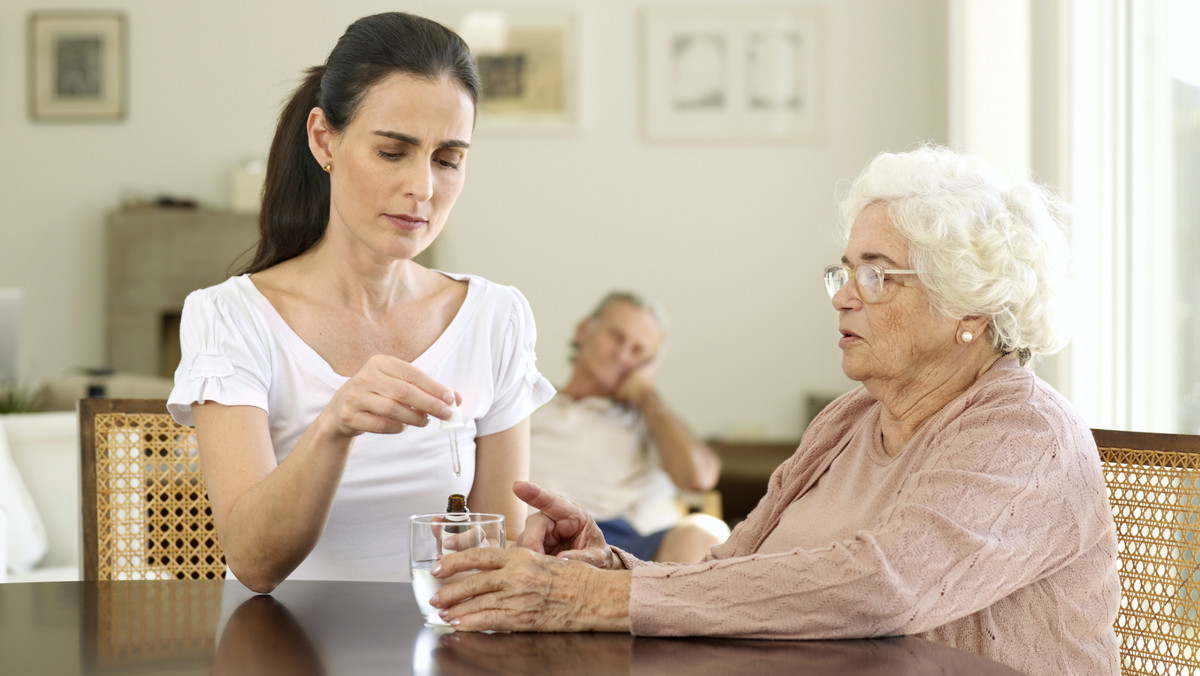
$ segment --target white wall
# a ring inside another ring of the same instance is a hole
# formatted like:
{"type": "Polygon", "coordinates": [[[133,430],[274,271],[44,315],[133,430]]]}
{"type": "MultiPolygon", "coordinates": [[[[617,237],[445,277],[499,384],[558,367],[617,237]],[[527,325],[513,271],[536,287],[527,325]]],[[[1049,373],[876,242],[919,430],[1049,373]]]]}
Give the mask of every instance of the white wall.
{"type": "MultiPolygon", "coordinates": [[[[835,318],[819,281],[820,269],[842,254],[832,235],[836,184],[851,177],[877,152],[946,138],[946,0],[845,0],[802,3],[824,8],[826,19],[826,131],[821,140],[785,143],[649,145],[639,134],[639,10],[651,3],[634,0],[543,0],[542,6],[575,7],[580,19],[582,125],[570,135],[479,130],[473,140],[468,185],[436,250],[439,268],[476,273],[523,289],[538,319],[540,366],[553,383],[567,378],[567,340],[576,321],[610,287],[628,287],[656,296],[667,308],[675,332],[659,378],[669,400],[701,433],[794,438],[800,433],[802,400],[807,391],[838,393],[852,386],[841,374],[835,318]]],[[[32,383],[77,366],[104,365],[104,215],[130,193],[192,197],[215,209],[229,205],[228,170],[245,158],[265,155],[278,110],[303,69],[321,61],[349,22],[368,12],[404,9],[434,16],[450,7],[514,7],[510,3],[251,1],[72,0],[72,9],[115,9],[127,13],[131,61],[129,114],[121,123],[51,124],[30,121],[26,99],[26,32],[29,12],[63,7],[45,0],[7,0],[0,10],[0,194],[0,286],[26,289],[26,314],[21,336],[21,375],[32,383]]]]}

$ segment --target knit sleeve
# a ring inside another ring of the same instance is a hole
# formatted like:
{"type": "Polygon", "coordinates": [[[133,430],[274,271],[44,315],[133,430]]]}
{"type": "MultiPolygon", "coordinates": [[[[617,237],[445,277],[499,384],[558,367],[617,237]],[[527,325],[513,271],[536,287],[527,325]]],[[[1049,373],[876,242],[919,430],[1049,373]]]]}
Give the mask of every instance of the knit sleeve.
{"type": "MultiPolygon", "coordinates": [[[[982,405],[965,411],[936,430],[924,430],[903,452],[920,452],[927,459],[903,481],[894,504],[874,524],[857,532],[853,538],[817,548],[773,553],[751,553],[676,567],[634,567],[630,608],[633,633],[641,635],[710,635],[770,638],[841,638],[910,634],[929,630],[976,612],[1063,567],[1104,538],[1106,499],[1095,450],[1086,426],[1069,412],[1022,405],[982,405]]],[[[773,527],[803,527],[783,520],[773,527]]]]}

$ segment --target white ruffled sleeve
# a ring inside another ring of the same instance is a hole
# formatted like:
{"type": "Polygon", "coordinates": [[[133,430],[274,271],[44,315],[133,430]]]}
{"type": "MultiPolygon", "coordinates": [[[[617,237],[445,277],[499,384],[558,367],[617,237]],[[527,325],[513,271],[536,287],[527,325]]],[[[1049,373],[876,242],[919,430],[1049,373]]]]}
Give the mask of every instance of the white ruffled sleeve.
{"type": "Polygon", "coordinates": [[[262,328],[256,325],[247,307],[235,301],[233,287],[228,283],[193,292],[185,299],[180,326],[181,360],[176,372],[174,388],[168,400],[168,410],[179,424],[193,425],[191,404],[213,401],[226,405],[251,405],[268,411],[269,355],[263,341],[262,328]]]}
{"type": "Polygon", "coordinates": [[[498,371],[496,375],[495,397],[491,407],[485,415],[477,420],[477,435],[482,436],[506,430],[527,417],[535,410],[550,400],[554,394],[554,388],[536,367],[536,327],[531,309],[526,299],[516,288],[509,287],[512,298],[504,340],[495,349],[500,350],[497,355],[498,371]]]}

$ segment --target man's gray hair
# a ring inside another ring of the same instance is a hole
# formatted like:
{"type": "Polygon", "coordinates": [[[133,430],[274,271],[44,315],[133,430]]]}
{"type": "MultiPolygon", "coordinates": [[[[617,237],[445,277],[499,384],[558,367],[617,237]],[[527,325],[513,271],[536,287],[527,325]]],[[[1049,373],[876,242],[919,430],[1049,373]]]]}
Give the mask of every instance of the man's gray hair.
{"type": "MultiPolygon", "coordinates": [[[[668,331],[668,319],[661,305],[655,300],[646,296],[629,291],[621,290],[614,290],[605,295],[597,304],[589,316],[589,323],[594,325],[602,315],[609,305],[615,302],[626,302],[640,309],[646,310],[654,317],[660,328],[662,339],[658,352],[660,356],[666,347],[668,331]]],[[[578,342],[572,337],[570,344],[571,349],[569,356],[570,363],[574,363],[575,357],[579,347],[578,342]]]]}

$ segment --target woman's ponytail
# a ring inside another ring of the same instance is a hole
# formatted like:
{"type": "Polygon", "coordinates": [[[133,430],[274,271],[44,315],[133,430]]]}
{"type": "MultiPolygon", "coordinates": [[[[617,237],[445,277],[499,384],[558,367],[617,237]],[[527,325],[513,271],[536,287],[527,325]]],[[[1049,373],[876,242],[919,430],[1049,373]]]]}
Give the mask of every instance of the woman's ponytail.
{"type": "Polygon", "coordinates": [[[308,146],[307,123],[309,113],[318,103],[325,66],[317,66],[308,70],[307,75],[281,113],[268,158],[259,223],[260,239],[254,258],[238,274],[258,272],[306,251],[320,240],[328,223],[330,198],[330,183],[328,174],[318,165],[308,146]]]}

